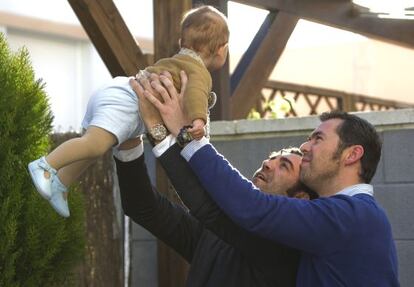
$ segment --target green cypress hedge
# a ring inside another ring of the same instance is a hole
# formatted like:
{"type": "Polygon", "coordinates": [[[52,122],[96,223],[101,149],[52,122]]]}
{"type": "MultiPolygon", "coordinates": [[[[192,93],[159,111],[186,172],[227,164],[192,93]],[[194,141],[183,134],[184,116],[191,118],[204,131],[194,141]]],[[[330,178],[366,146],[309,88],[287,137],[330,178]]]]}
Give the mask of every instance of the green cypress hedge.
{"type": "Polygon", "coordinates": [[[42,197],[35,191],[27,170],[27,163],[47,153],[50,146],[50,140],[49,136],[52,126],[52,116],[42,81],[36,80],[27,49],[21,49],[14,53],[9,48],[4,35],[0,33],[0,286],[70,286],[74,284],[73,268],[83,259],[84,247],[84,214],[82,196],[80,192],[70,192],[70,201],[71,218],[67,219],[60,217],[42,197]]]}

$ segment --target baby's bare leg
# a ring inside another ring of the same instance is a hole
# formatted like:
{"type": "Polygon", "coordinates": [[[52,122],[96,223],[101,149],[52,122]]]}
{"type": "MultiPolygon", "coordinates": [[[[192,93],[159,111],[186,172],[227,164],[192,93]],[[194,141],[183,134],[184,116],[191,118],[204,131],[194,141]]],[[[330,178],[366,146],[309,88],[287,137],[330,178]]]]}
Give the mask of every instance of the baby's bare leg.
{"type": "Polygon", "coordinates": [[[63,143],[50,153],[46,158],[49,165],[58,170],[75,162],[85,160],[94,160],[102,155],[118,142],[117,141],[116,137],[111,133],[101,128],[93,126],[90,126],[82,137],[74,138],[63,143]]]}
{"type": "Polygon", "coordinates": [[[91,164],[95,162],[96,159],[90,159],[86,160],[83,160],[75,162],[66,166],[62,168],[58,171],[58,176],[61,182],[67,187],[77,180],[77,179],[91,164]]]}

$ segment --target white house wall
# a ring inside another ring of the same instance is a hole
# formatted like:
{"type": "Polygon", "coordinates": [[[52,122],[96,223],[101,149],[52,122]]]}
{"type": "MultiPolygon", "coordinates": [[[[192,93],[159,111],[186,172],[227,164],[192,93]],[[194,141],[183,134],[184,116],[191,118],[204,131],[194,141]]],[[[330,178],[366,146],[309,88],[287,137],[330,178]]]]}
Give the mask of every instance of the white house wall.
{"type": "Polygon", "coordinates": [[[89,41],[70,39],[56,36],[11,29],[7,29],[7,38],[10,46],[14,51],[24,46],[29,50],[32,63],[37,78],[42,78],[46,84],[45,89],[49,97],[52,110],[54,117],[54,130],[63,132],[70,130],[79,131],[86,106],[89,97],[95,89],[102,85],[104,81],[110,79],[110,75],[97,53],[89,41]]]}

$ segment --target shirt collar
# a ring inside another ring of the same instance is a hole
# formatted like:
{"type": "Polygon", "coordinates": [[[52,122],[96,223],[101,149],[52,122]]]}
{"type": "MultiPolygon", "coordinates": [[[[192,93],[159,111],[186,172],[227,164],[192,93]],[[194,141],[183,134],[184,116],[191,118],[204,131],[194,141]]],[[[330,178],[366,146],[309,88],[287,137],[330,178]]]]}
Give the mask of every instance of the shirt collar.
{"type": "Polygon", "coordinates": [[[178,54],[182,55],[186,55],[191,57],[202,64],[204,67],[205,65],[200,55],[196,52],[190,49],[186,48],[181,48],[178,54]]]}
{"type": "Polygon", "coordinates": [[[344,195],[353,196],[357,194],[366,194],[372,196],[373,196],[374,192],[373,190],[373,186],[369,184],[358,184],[351,186],[347,187],[334,195],[344,195]]]}

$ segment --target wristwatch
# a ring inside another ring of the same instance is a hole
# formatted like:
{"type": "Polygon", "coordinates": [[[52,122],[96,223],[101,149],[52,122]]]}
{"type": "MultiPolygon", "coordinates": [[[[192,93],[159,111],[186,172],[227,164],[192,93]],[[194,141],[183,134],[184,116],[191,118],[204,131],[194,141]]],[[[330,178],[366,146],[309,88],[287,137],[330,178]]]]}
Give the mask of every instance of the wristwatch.
{"type": "Polygon", "coordinates": [[[160,142],[166,138],[168,134],[168,130],[167,129],[163,124],[157,124],[148,129],[147,136],[147,137],[151,144],[152,145],[154,146],[155,144],[160,142]]]}
{"type": "Polygon", "coordinates": [[[192,141],[193,140],[192,136],[188,131],[188,129],[192,127],[191,125],[187,125],[187,126],[182,127],[179,132],[179,133],[176,138],[178,145],[182,148],[188,143],[192,141]]]}

